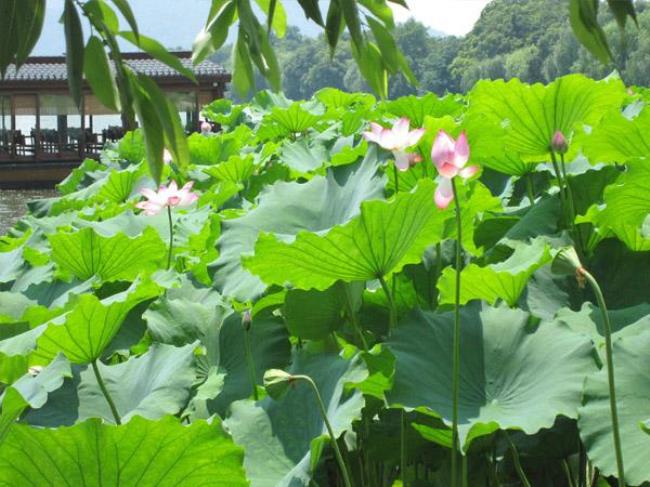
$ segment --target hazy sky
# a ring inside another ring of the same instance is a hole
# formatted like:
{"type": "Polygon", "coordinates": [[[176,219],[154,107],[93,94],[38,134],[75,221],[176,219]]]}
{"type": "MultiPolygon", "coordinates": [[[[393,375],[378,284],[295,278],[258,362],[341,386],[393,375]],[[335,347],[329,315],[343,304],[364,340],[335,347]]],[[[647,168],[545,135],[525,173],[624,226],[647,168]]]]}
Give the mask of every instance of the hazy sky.
{"type": "MultiPolygon", "coordinates": [[[[130,0],[142,32],[160,41],[166,46],[172,48],[178,47],[189,49],[196,35],[203,25],[210,7],[211,0],[130,0]]],[[[446,34],[463,35],[469,31],[478,18],[482,9],[491,0],[406,0],[410,7],[410,12],[399,6],[394,6],[396,21],[404,21],[410,17],[414,18],[435,30],[446,34]]],[[[35,55],[61,55],[66,50],[62,27],[58,21],[62,13],[64,0],[48,0],[47,5],[47,13],[43,34],[35,50],[35,55]]],[[[313,23],[307,22],[296,0],[284,0],[283,4],[287,10],[289,23],[298,26],[309,36],[318,32],[313,23]]],[[[323,11],[328,0],[321,0],[323,11]]]]}
{"type": "Polygon", "coordinates": [[[459,35],[463,35],[469,32],[478,19],[483,8],[488,4],[490,0],[406,0],[409,7],[409,11],[397,5],[393,8],[395,15],[396,21],[403,21],[410,17],[414,18],[426,25],[438,31],[448,34],[459,35]]]}

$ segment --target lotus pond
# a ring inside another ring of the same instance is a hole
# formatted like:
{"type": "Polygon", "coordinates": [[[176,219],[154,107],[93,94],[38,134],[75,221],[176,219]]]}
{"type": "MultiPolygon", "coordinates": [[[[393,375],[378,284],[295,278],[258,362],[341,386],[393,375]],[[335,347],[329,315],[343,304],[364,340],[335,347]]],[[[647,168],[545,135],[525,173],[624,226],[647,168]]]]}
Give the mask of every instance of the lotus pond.
{"type": "Polygon", "coordinates": [[[328,89],[301,103],[264,91],[244,106],[220,99],[204,109],[204,117],[222,129],[189,136],[189,160],[168,160],[159,189],[150,177],[141,133],[135,131],[104,151],[99,161],[87,160],[58,186],[58,197],[38,200],[0,241],[0,485],[277,486],[452,486],[563,486],[650,485],[650,131],[650,96],[642,89],[629,90],[617,79],[596,81],[574,74],[546,86],[482,80],[466,95],[408,97],[390,101],[328,89]]]}

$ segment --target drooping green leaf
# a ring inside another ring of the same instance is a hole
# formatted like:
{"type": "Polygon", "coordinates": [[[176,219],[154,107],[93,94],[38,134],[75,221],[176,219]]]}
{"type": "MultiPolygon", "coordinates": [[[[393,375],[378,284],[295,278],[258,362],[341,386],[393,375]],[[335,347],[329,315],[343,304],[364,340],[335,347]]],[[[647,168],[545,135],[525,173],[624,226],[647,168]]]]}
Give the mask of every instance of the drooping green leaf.
{"type": "MultiPolygon", "coordinates": [[[[650,379],[647,372],[650,365],[647,352],[650,342],[650,334],[647,330],[635,336],[623,337],[613,342],[613,360],[618,402],[619,425],[626,480],[629,485],[639,485],[650,480],[650,472],[647,467],[647,460],[650,456],[650,443],[647,436],[638,425],[646,419],[650,410],[650,379]]],[[[617,473],[610,412],[609,389],[606,369],[604,366],[600,371],[588,377],[585,386],[584,406],[580,408],[578,422],[581,437],[587,449],[589,458],[605,477],[617,473]]]]}
{"type": "Polygon", "coordinates": [[[80,280],[85,280],[95,276],[105,281],[122,280],[133,280],[140,272],[155,270],[162,261],[166,254],[166,247],[156,231],[152,228],[147,228],[141,236],[129,239],[124,233],[119,233],[112,237],[103,237],[91,228],[85,228],[73,233],[57,233],[48,237],[52,248],[52,258],[61,272],[72,274],[80,280]]]}
{"type": "MultiPolygon", "coordinates": [[[[256,403],[250,400],[238,401],[232,405],[232,414],[225,422],[236,443],[243,446],[246,452],[244,463],[252,487],[260,487],[285,485],[308,486],[310,477],[310,464],[318,464],[318,457],[312,458],[312,454],[318,455],[321,449],[312,450],[311,446],[327,433],[321,416],[317,413],[318,407],[313,391],[307,383],[301,382],[287,392],[282,399],[276,401],[268,397],[256,403]]],[[[294,355],[289,373],[293,375],[307,375],[314,380],[323,399],[334,433],[338,437],[351,428],[352,421],[359,418],[365,401],[359,391],[345,394],[345,384],[363,381],[368,372],[358,358],[348,361],[332,354],[302,351],[294,355]]]]}
{"type": "Polygon", "coordinates": [[[195,65],[200,63],[208,56],[221,47],[226,40],[229,29],[235,17],[236,9],[236,2],[230,0],[224,2],[216,13],[205,27],[198,35],[193,44],[193,62],[195,65]]]}
{"type": "Polygon", "coordinates": [[[574,33],[580,42],[596,57],[604,64],[612,60],[612,54],[608,44],[606,36],[598,21],[598,12],[599,0],[570,0],[570,20],[574,33]]]}
{"type": "MultiPolygon", "coordinates": [[[[146,354],[116,365],[108,366],[98,363],[98,368],[106,388],[113,400],[122,422],[126,423],[136,416],[154,420],[178,413],[187,402],[195,376],[194,364],[194,350],[199,343],[179,348],[155,343],[146,354]]],[[[100,418],[109,423],[114,423],[114,417],[90,367],[82,373],[78,390],[79,398],[79,421],[91,418],[100,418]]]]}
{"type": "Polygon", "coordinates": [[[115,79],[111,71],[107,55],[102,42],[97,36],[91,36],[86,46],[84,57],[84,74],[94,93],[101,102],[109,109],[118,112],[120,111],[120,100],[115,79]]]}
{"type": "MultiPolygon", "coordinates": [[[[483,267],[471,263],[461,271],[461,286],[460,303],[465,304],[469,301],[479,299],[494,305],[498,300],[502,300],[510,306],[515,306],[529,279],[535,271],[550,261],[551,257],[547,244],[542,239],[538,239],[529,244],[520,244],[515,246],[513,254],[505,261],[483,267]]],[[[446,267],[443,272],[438,282],[440,304],[453,304],[455,300],[456,272],[452,267],[446,267]]]]}
{"type": "Polygon", "coordinates": [[[227,479],[228,486],[248,486],[242,467],[242,452],[222,430],[219,424],[200,422],[184,427],[176,418],[168,417],[156,422],[136,417],[123,426],[106,425],[99,420],[89,420],[69,428],[43,429],[22,425],[13,427],[0,449],[0,483],[11,485],[40,486],[45,485],[73,485],[83,487],[102,485],[136,486],[213,485],[216,479],[227,479]]]}
{"type": "Polygon", "coordinates": [[[322,237],[314,233],[300,232],[293,243],[287,244],[270,235],[261,235],[255,247],[255,256],[243,259],[247,269],[258,275],[268,284],[290,285],[300,289],[326,289],[339,279],[347,282],[371,280],[400,270],[405,265],[419,262],[426,248],[442,239],[443,226],[447,215],[436,210],[433,204],[433,182],[422,180],[413,193],[401,193],[391,201],[368,201],[361,204],[361,215],[347,224],[334,228],[322,237]]]}
{"type": "MultiPolygon", "coordinates": [[[[462,309],[461,316],[462,337],[460,407],[459,431],[462,446],[466,450],[474,439],[491,433],[498,429],[518,429],[530,434],[552,426],[559,415],[576,418],[582,395],[582,387],[585,377],[596,369],[589,340],[561,326],[550,324],[541,325],[535,330],[528,329],[528,313],[503,307],[498,308],[471,306],[462,309]]],[[[453,326],[453,313],[414,312],[394,332],[387,345],[396,358],[396,369],[393,389],[388,395],[389,402],[410,408],[422,408],[440,416],[450,425],[452,414],[451,385],[453,326]]]]}
{"type": "Polygon", "coordinates": [[[170,52],[161,44],[157,41],[144,35],[129,31],[121,31],[118,35],[135,46],[141,49],[159,61],[163,63],[194,82],[196,82],[196,78],[192,70],[184,66],[182,62],[177,56],[170,52]]]}
{"type": "Polygon", "coordinates": [[[65,0],[63,16],[62,18],[64,26],[66,46],[67,78],[71,96],[78,107],[81,107],[83,77],[84,63],[84,38],[81,23],[78,12],[73,0],[65,0]]]}

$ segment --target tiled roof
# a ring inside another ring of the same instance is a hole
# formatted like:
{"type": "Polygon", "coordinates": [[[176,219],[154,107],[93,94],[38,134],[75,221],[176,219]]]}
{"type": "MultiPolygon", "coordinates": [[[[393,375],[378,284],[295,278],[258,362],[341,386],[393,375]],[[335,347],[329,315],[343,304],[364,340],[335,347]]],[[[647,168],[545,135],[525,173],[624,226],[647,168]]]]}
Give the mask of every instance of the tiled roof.
{"type": "MultiPolygon", "coordinates": [[[[5,81],[67,81],[67,76],[66,62],[64,57],[56,58],[51,57],[45,58],[34,57],[29,59],[16,73],[15,65],[10,65],[5,76],[5,81]]],[[[137,54],[129,54],[124,56],[127,64],[137,73],[147,75],[154,78],[185,78],[164,63],[143,55],[139,58],[137,54]]],[[[211,61],[207,60],[193,67],[189,54],[183,53],[179,57],[184,66],[193,70],[197,77],[217,77],[229,74],[222,66],[211,61]]]]}

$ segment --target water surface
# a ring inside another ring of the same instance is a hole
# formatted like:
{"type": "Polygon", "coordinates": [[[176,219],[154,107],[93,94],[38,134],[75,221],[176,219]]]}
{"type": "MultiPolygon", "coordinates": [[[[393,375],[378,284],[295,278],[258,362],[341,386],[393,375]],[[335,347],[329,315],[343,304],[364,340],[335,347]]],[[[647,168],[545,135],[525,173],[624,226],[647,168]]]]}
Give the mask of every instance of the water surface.
{"type": "Polygon", "coordinates": [[[20,218],[26,214],[27,210],[27,202],[37,199],[52,197],[58,195],[55,189],[40,189],[10,190],[0,189],[0,235],[4,235],[14,224],[20,218]]]}

